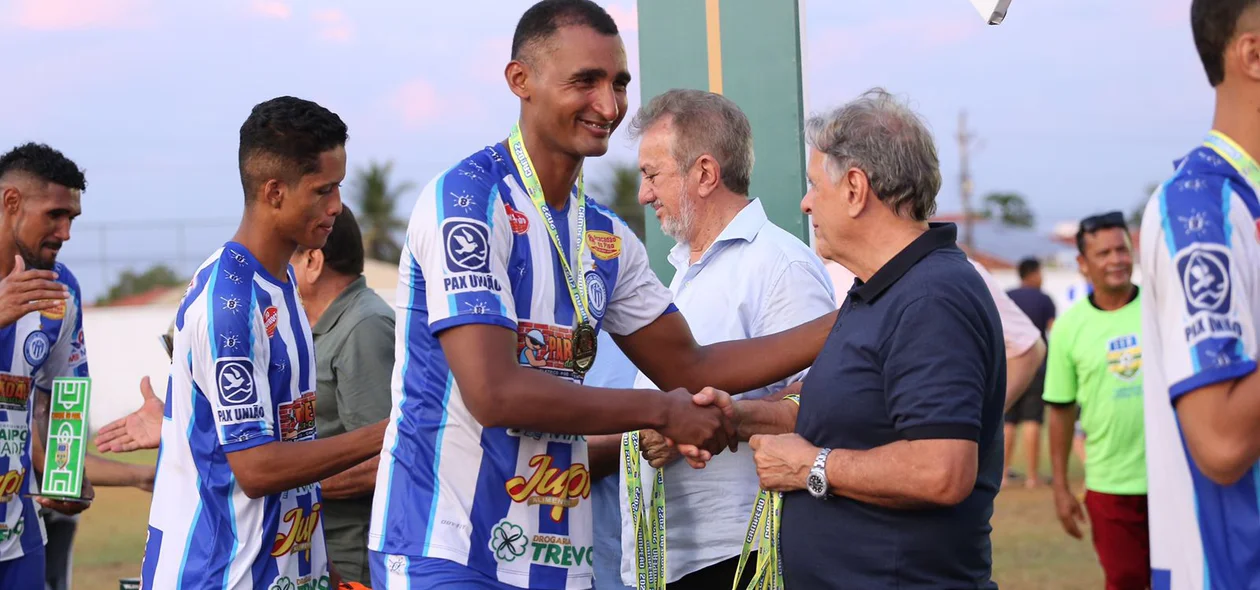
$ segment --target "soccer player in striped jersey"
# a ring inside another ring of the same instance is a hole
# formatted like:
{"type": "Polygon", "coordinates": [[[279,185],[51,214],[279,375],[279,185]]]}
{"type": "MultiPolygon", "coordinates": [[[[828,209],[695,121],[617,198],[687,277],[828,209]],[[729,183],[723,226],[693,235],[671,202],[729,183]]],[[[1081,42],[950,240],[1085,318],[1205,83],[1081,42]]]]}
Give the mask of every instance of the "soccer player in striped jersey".
{"type": "Polygon", "coordinates": [[[1145,411],[1153,589],[1260,589],[1260,373],[1256,369],[1260,313],[1260,168],[1255,159],[1260,147],[1260,0],[1194,0],[1190,12],[1193,37],[1216,100],[1212,129],[1203,142],[1177,163],[1175,174],[1158,189],[1144,212],[1140,248],[1145,368],[1145,411]]]}
{"type": "Polygon", "coordinates": [[[240,129],[239,166],[246,201],[243,219],[234,237],[203,263],[192,280],[178,312],[155,486],[142,573],[143,589],[324,590],[336,585],[336,575],[330,576],[320,518],[321,499],[318,481],[365,461],[379,451],[384,423],[316,441],[314,410],[315,384],[314,351],[309,323],[301,307],[289,261],[297,247],[322,248],[341,209],[339,186],[345,175],[347,129],[338,116],[313,102],[284,96],[257,105],[240,129]]]}
{"type": "Polygon", "coordinates": [[[83,327],[81,292],[73,273],[55,259],[63,243],[70,239],[71,222],[80,214],[80,198],[87,181],[75,163],[47,145],[28,142],[0,156],[0,277],[0,355],[0,588],[43,588],[45,580],[45,546],[47,535],[34,503],[71,516],[87,508],[93,496],[92,484],[145,487],[152,485],[152,467],[124,464],[86,455],[83,501],[57,501],[36,496],[40,487],[32,473],[42,475],[49,397],[55,377],[89,377],[83,327]]]}
{"type": "MultiPolygon", "coordinates": [[[[629,71],[616,24],[600,6],[586,0],[545,0],[528,9],[518,24],[504,78],[520,100],[520,120],[507,139],[464,158],[426,186],[413,209],[399,270],[397,342],[392,412],[379,467],[369,545],[373,582],[380,588],[590,588],[592,580],[591,471],[617,464],[618,446],[587,444],[586,435],[616,434],[650,427],[675,441],[718,451],[734,432],[718,409],[696,405],[690,393],[712,386],[738,392],[754,390],[804,370],[813,360],[835,321],[834,311],[800,328],[756,339],[698,346],[664,286],[651,271],[645,247],[619,218],[587,197],[581,173],[583,158],[605,154],[610,136],[625,116],[629,71]],[[601,329],[612,333],[622,351],[663,391],[584,387],[582,381],[601,329]]],[[[654,182],[713,182],[714,168],[691,163],[684,178],[663,176],[654,182]]]]}

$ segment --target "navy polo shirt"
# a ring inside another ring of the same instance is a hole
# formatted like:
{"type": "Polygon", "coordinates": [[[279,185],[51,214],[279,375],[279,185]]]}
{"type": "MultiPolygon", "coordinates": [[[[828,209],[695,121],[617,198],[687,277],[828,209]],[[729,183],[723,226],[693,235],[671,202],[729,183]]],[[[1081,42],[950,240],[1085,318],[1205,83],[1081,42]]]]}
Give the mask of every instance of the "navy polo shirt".
{"type": "Polygon", "coordinates": [[[991,580],[990,520],[1002,473],[1002,426],[1005,385],[1004,341],[999,316],[985,283],[956,244],[954,224],[934,224],[874,274],[868,282],[856,281],[824,346],[804,382],[796,432],[816,446],[836,449],[867,450],[903,440],[962,439],[979,442],[978,478],[971,494],[955,507],[892,509],[838,496],[819,501],[803,490],[785,494],[782,516],[781,545],[786,588],[997,588],[991,580]]]}

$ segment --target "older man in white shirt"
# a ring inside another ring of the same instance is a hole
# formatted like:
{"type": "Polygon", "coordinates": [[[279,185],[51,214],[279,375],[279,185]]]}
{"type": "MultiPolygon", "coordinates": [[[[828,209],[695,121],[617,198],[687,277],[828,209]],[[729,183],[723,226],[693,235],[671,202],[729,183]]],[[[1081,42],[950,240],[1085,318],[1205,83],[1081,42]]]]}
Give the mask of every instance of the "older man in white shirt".
{"type": "MultiPolygon", "coordinates": [[[[639,202],[653,207],[665,233],[678,242],[667,257],[677,270],[670,285],[675,304],[685,316],[697,342],[703,344],[761,336],[792,328],[837,308],[834,291],[820,258],[802,241],[770,222],[760,201],[747,197],[753,160],[751,127],[746,117],[733,102],[719,95],[695,90],[671,90],[640,109],[632,124],[632,133],[642,137],[639,152],[642,177],[639,202]]],[[[644,432],[644,453],[654,466],[663,464],[667,531],[666,579],[671,589],[731,587],[752,507],[759,488],[751,451],[719,454],[702,470],[693,470],[671,450],[664,456],[659,434],[644,432]]],[[[627,511],[624,463],[617,476],[621,481],[620,498],[596,497],[595,502],[619,501],[621,522],[610,522],[609,511],[596,510],[596,539],[596,571],[596,588],[622,588],[635,577],[632,515],[627,511]],[[620,580],[615,579],[616,546],[610,544],[621,536],[620,580]]],[[[744,399],[755,399],[771,395],[803,377],[804,372],[766,388],[741,394],[744,399]]],[[[656,387],[640,372],[635,387],[656,387]]],[[[646,472],[641,480],[651,482],[654,475],[646,472]]]]}

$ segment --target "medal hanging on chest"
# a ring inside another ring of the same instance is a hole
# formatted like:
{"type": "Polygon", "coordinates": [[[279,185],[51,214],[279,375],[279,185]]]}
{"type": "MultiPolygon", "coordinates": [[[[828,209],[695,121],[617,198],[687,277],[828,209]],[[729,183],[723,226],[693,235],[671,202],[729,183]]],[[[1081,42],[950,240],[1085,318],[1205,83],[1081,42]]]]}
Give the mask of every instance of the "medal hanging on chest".
{"type": "Polygon", "coordinates": [[[584,281],[580,280],[573,269],[581,267],[582,254],[586,243],[586,213],[583,177],[580,171],[577,182],[577,252],[571,265],[567,255],[568,247],[560,242],[555,222],[546,203],[542,187],[524,144],[519,123],[513,127],[509,140],[509,149],[513,161],[531,201],[544,221],[562,267],[569,293],[573,303],[576,322],[570,338],[572,356],[564,365],[582,379],[593,365],[597,350],[596,333],[590,318],[589,301],[584,281]]]}

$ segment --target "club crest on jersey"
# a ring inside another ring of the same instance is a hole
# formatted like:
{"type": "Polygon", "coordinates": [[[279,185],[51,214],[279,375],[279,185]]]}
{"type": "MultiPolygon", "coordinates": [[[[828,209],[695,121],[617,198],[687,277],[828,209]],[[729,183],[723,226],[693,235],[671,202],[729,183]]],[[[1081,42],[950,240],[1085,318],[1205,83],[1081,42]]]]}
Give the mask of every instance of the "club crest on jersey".
{"type": "Polygon", "coordinates": [[[504,203],[507,212],[511,227],[514,234],[522,235],[527,233],[529,226],[529,219],[525,214],[515,209],[509,204],[504,203]]]}
{"type": "Polygon", "coordinates": [[[597,319],[602,319],[606,310],[607,300],[607,291],[606,284],[601,274],[598,271],[592,270],[585,273],[585,283],[588,299],[590,313],[597,319]]]}
{"type": "Polygon", "coordinates": [[[42,331],[37,330],[30,333],[25,340],[23,347],[24,356],[27,363],[33,367],[40,366],[47,358],[50,352],[51,346],[51,342],[49,336],[42,331]]]}
{"type": "Polygon", "coordinates": [[[1218,244],[1198,244],[1178,254],[1176,262],[1181,279],[1188,310],[1191,315],[1200,312],[1216,312],[1230,307],[1230,274],[1229,269],[1230,257],[1228,249],[1218,244]]]}
{"type": "Polygon", "coordinates": [[[608,232],[596,230],[592,230],[587,232],[587,244],[595,257],[601,260],[610,260],[619,257],[622,251],[621,237],[608,232]]]}
{"type": "Polygon", "coordinates": [[[1140,373],[1142,365],[1142,353],[1140,343],[1136,334],[1131,334],[1110,340],[1107,345],[1107,358],[1108,370],[1114,375],[1125,381],[1131,381],[1140,373]]]}
{"type": "Polygon", "coordinates": [[[263,313],[263,319],[266,333],[269,338],[274,336],[276,331],[278,320],[278,309],[274,306],[268,306],[263,313]]]}
{"type": "Polygon", "coordinates": [[[255,389],[252,363],[249,359],[241,358],[223,358],[216,363],[216,379],[219,391],[219,400],[222,406],[240,406],[257,404],[257,395],[255,389]]]}
{"type": "MultiPolygon", "coordinates": [[[[4,373],[0,373],[0,410],[13,411],[26,411],[28,407],[31,379],[25,376],[4,373]]],[[[0,453],[1,456],[7,453],[0,453]]]]}
{"type": "Polygon", "coordinates": [[[466,219],[450,219],[443,223],[443,238],[445,246],[447,270],[454,273],[467,272],[489,273],[489,230],[486,224],[466,219]]]}

